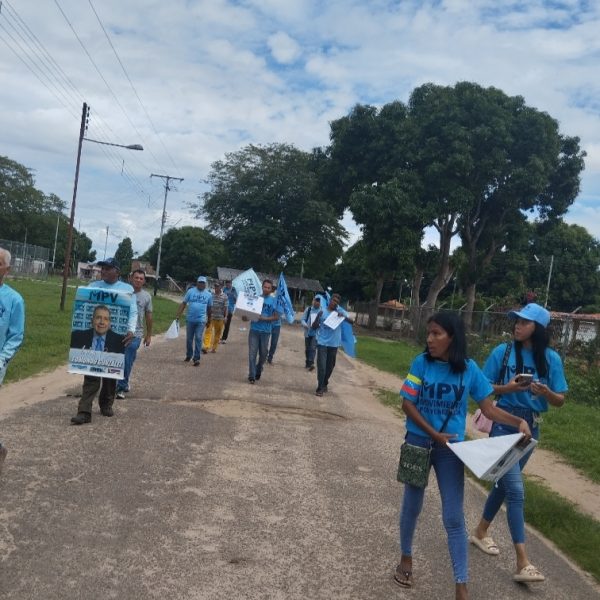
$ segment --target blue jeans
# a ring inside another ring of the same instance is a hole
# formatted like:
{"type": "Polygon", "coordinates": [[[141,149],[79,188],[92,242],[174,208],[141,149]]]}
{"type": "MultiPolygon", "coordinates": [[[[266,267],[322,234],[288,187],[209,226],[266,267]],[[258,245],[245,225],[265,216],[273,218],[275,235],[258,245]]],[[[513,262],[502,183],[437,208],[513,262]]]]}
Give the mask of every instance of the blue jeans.
{"type": "Polygon", "coordinates": [[[268,353],[267,359],[270,363],[272,361],[277,348],[278,342],[280,336],[281,326],[277,327],[273,327],[272,330],[270,340],[270,347],[268,353]]]}
{"type": "Polygon", "coordinates": [[[305,337],[305,365],[308,369],[308,367],[314,366],[314,363],[317,346],[317,340],[316,335],[305,337]]]}
{"type": "MultiPolygon", "coordinates": [[[[431,463],[436,475],[441,498],[443,523],[447,533],[448,545],[454,576],[456,583],[466,583],[468,579],[468,546],[463,507],[464,493],[464,466],[458,457],[447,447],[434,445],[431,455],[431,463]]],[[[425,489],[415,487],[411,485],[405,484],[404,494],[400,516],[400,543],[402,555],[412,556],[412,543],[418,518],[422,509],[425,489]]],[[[431,443],[431,439],[408,432],[406,436],[406,441],[416,446],[429,447],[431,443]]]]}
{"type": "Polygon", "coordinates": [[[124,354],[124,378],[117,383],[117,392],[122,391],[129,391],[129,380],[134,362],[136,358],[138,350],[141,344],[142,338],[140,337],[133,337],[129,345],[125,347],[124,354]]]}
{"type": "Polygon", "coordinates": [[[248,338],[249,354],[249,379],[259,379],[261,375],[264,364],[267,358],[269,339],[271,334],[267,332],[261,332],[250,329],[248,338]]]}
{"type": "Polygon", "coordinates": [[[336,359],[338,348],[329,346],[317,345],[317,377],[318,381],[317,390],[323,390],[327,387],[336,363],[336,359]]]}
{"type": "Polygon", "coordinates": [[[199,361],[203,342],[203,336],[206,323],[204,322],[187,322],[186,327],[186,358],[191,358],[195,361],[199,361]]]}
{"type": "MultiPolygon", "coordinates": [[[[524,497],[524,488],[522,476],[522,471],[531,456],[533,451],[526,455],[503,476],[492,489],[486,501],[483,512],[483,519],[489,522],[493,520],[504,501],[506,501],[507,519],[513,543],[516,544],[525,542],[524,497]]],[[[508,412],[526,420],[529,425],[534,439],[539,440],[539,428],[534,422],[534,412],[528,409],[504,408],[508,412]]],[[[494,437],[518,433],[518,429],[504,424],[494,423],[489,437],[494,437]]]]}

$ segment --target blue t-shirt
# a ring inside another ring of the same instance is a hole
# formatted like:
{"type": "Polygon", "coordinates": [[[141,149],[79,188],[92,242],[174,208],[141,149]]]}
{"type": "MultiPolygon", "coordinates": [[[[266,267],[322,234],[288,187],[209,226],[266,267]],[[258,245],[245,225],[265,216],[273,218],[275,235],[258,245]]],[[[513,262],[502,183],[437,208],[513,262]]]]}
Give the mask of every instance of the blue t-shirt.
{"type": "MultiPolygon", "coordinates": [[[[269,317],[276,313],[279,315],[280,313],[276,311],[275,304],[275,300],[273,296],[263,297],[264,301],[261,316],[269,317]]],[[[272,321],[252,321],[250,328],[251,330],[263,333],[271,333],[272,329],[272,321]]]]}
{"type": "MultiPolygon", "coordinates": [[[[478,404],[494,392],[488,379],[472,359],[467,359],[467,367],[463,374],[452,372],[449,363],[437,360],[429,361],[424,353],[415,358],[400,392],[404,400],[412,402],[430,425],[439,431],[459,394],[460,400],[452,410],[452,414],[443,433],[458,434],[450,441],[464,441],[467,410],[467,402],[469,394],[478,404]]],[[[411,419],[407,418],[407,431],[418,435],[429,437],[427,433],[415,424],[411,419]]]]}
{"type": "Polygon", "coordinates": [[[0,371],[4,368],[5,364],[12,358],[22,344],[24,335],[25,313],[25,308],[24,301],[21,295],[5,283],[0,286],[0,371]]]}
{"type": "Polygon", "coordinates": [[[233,313],[235,306],[237,298],[237,290],[232,287],[226,287],[221,291],[227,295],[228,301],[228,312],[233,313]]]}
{"type": "Polygon", "coordinates": [[[205,289],[201,291],[196,287],[188,289],[182,301],[187,304],[187,322],[194,323],[205,323],[207,320],[207,308],[212,305],[212,295],[209,291],[205,289]]]}
{"type": "Polygon", "coordinates": [[[314,308],[312,305],[305,310],[302,319],[303,324],[305,324],[304,333],[305,337],[315,337],[317,334],[317,330],[311,327],[311,318],[319,313],[320,308],[314,308]]]}
{"type": "Polygon", "coordinates": [[[128,331],[135,334],[137,326],[138,316],[137,300],[134,292],[134,288],[129,284],[119,280],[113,283],[108,283],[103,280],[98,280],[90,283],[87,287],[121,291],[131,294],[130,307],[128,325],[128,331]]]}
{"type": "MultiPolygon", "coordinates": [[[[565,377],[561,359],[557,352],[550,348],[546,348],[545,355],[548,371],[546,377],[540,377],[536,369],[532,351],[528,348],[522,347],[523,368],[522,373],[532,373],[534,379],[546,384],[551,390],[557,393],[562,393],[568,391],[568,387],[565,377]]],[[[501,395],[498,402],[499,408],[514,407],[530,409],[536,412],[546,412],[548,408],[548,402],[544,397],[533,395],[530,390],[525,390],[501,395]]],[[[504,343],[494,348],[484,365],[483,370],[490,382],[496,383],[499,377],[507,345],[504,343]]],[[[515,346],[513,342],[502,384],[506,383],[517,374],[515,346]]]]}
{"type": "MultiPolygon", "coordinates": [[[[333,311],[329,311],[328,308],[323,308],[321,317],[320,318],[320,324],[317,333],[317,344],[322,346],[335,347],[341,346],[342,342],[342,328],[341,324],[334,329],[332,329],[326,325],[324,323],[329,316],[333,311]]],[[[347,318],[348,314],[344,309],[339,306],[336,309],[336,311],[347,318]]]]}

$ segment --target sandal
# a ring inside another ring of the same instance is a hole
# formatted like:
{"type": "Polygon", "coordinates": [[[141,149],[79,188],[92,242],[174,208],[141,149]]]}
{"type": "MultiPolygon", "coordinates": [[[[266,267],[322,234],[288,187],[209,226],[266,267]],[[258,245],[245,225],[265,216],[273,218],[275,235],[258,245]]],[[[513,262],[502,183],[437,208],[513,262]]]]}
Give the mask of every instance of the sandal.
{"type": "Polygon", "coordinates": [[[469,536],[469,542],[474,545],[478,548],[483,552],[489,555],[499,555],[499,549],[492,537],[478,538],[474,533],[469,536]]]}
{"type": "Polygon", "coordinates": [[[521,583],[526,583],[541,582],[545,581],[544,575],[533,565],[529,564],[520,571],[514,574],[513,577],[514,581],[521,583]]]}
{"type": "Polygon", "coordinates": [[[406,588],[411,588],[413,585],[412,575],[412,571],[406,571],[402,570],[401,566],[402,565],[398,564],[395,570],[394,578],[394,582],[400,586],[406,588]]]}

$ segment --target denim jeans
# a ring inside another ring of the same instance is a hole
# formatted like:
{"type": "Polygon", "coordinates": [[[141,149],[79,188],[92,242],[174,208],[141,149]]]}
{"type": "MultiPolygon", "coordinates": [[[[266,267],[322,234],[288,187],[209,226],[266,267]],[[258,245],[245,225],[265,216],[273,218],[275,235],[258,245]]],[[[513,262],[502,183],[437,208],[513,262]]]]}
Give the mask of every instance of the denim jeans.
{"type": "Polygon", "coordinates": [[[337,347],[333,347],[318,345],[317,348],[317,370],[318,384],[317,389],[322,390],[328,386],[328,382],[336,364],[337,347]]]}
{"type": "Polygon", "coordinates": [[[129,380],[134,362],[136,358],[138,350],[141,344],[142,338],[140,337],[133,337],[129,345],[125,347],[124,354],[124,378],[117,383],[117,392],[122,391],[129,391],[129,380]]]}
{"type": "MultiPolygon", "coordinates": [[[[492,489],[486,501],[483,512],[483,518],[489,522],[493,520],[504,501],[506,501],[507,519],[512,539],[514,544],[525,542],[524,497],[524,488],[522,476],[522,471],[532,454],[532,450],[510,469],[497,483],[492,489]]],[[[507,412],[527,420],[534,439],[539,440],[539,428],[534,422],[534,412],[528,409],[504,408],[507,412]]],[[[489,437],[494,437],[518,433],[518,429],[504,424],[494,423],[489,437]]]]}
{"type": "Polygon", "coordinates": [[[273,327],[272,330],[270,340],[270,345],[268,353],[267,359],[270,363],[272,361],[277,348],[278,342],[280,336],[281,326],[277,327],[273,327]]]}
{"type": "Polygon", "coordinates": [[[206,324],[203,322],[187,322],[186,327],[186,358],[191,358],[195,361],[199,361],[203,342],[203,337],[204,329],[206,324]]]}
{"type": "Polygon", "coordinates": [[[317,340],[316,335],[305,337],[305,365],[307,368],[314,365],[315,356],[317,347],[317,340]]]}
{"type": "Polygon", "coordinates": [[[250,329],[248,338],[249,352],[249,372],[248,377],[251,379],[255,379],[260,378],[264,364],[267,358],[270,333],[266,332],[261,332],[250,329]]]}
{"type": "MultiPolygon", "coordinates": [[[[431,455],[431,464],[435,472],[442,503],[442,518],[447,535],[448,545],[454,576],[456,583],[466,583],[468,579],[468,547],[463,507],[464,493],[464,466],[458,457],[447,447],[434,445],[431,455]]],[[[400,516],[400,543],[402,555],[412,556],[412,543],[418,518],[422,509],[425,489],[419,488],[405,484],[404,494],[400,516]]],[[[430,447],[431,439],[408,432],[405,440],[411,444],[423,447],[430,447]]]]}

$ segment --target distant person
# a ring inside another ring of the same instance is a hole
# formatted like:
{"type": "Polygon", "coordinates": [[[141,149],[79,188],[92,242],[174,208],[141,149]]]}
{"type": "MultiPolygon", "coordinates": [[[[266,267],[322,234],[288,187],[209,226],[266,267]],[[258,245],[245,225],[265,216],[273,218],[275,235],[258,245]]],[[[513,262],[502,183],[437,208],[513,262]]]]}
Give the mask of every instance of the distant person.
{"type": "Polygon", "coordinates": [[[321,396],[328,391],[328,383],[335,367],[338,348],[342,343],[342,333],[341,324],[334,328],[329,327],[325,322],[332,313],[336,313],[345,319],[348,323],[353,323],[346,310],[339,306],[341,299],[339,294],[333,293],[326,307],[321,307],[311,327],[317,331],[317,384],[316,395],[321,396]]]}
{"type": "MultiPolygon", "coordinates": [[[[5,279],[10,270],[11,264],[11,253],[7,250],[0,247],[0,388],[5,377],[8,365],[22,344],[24,336],[25,314],[25,305],[22,296],[6,283],[5,279]]],[[[7,453],[6,447],[0,442],[0,472],[7,453]]]]}
{"type": "Polygon", "coordinates": [[[311,371],[315,371],[314,363],[317,346],[317,331],[311,326],[317,317],[320,309],[320,298],[316,295],[313,299],[312,304],[306,308],[301,319],[301,324],[304,329],[305,351],[305,368],[311,371]]]}
{"type": "Polygon", "coordinates": [[[214,284],[214,292],[212,295],[212,316],[210,321],[210,325],[206,326],[203,342],[203,353],[209,352],[216,353],[224,328],[225,321],[228,313],[228,297],[222,290],[220,282],[214,284]]]}
{"type": "Polygon", "coordinates": [[[203,336],[205,327],[210,324],[211,318],[212,294],[206,289],[207,279],[205,276],[198,276],[195,287],[190,287],[185,294],[176,314],[176,320],[179,320],[184,311],[188,308],[186,323],[186,355],[184,361],[189,362],[193,359],[193,366],[200,366],[200,359],[203,342],[203,336]]]}
{"type": "Polygon", "coordinates": [[[269,341],[272,322],[276,320],[281,316],[275,307],[275,298],[271,295],[273,290],[273,284],[271,280],[265,279],[262,284],[262,288],[263,306],[261,315],[251,322],[248,339],[249,351],[249,370],[248,379],[249,383],[253,384],[261,378],[263,368],[267,358],[269,341]]]}
{"type": "Polygon", "coordinates": [[[225,344],[228,338],[232,317],[234,312],[238,294],[236,289],[232,286],[232,282],[229,280],[225,280],[225,285],[223,289],[223,293],[227,294],[228,300],[228,307],[227,316],[225,321],[224,330],[221,339],[221,343],[225,344]]]}
{"type": "Polygon", "coordinates": [[[111,318],[110,309],[104,305],[97,305],[94,309],[92,317],[91,328],[84,330],[72,330],[71,337],[70,347],[77,349],[84,349],[123,354],[125,352],[124,339],[125,335],[120,335],[111,330],[111,318]]]}
{"type": "MultiPolygon", "coordinates": [[[[425,350],[414,359],[401,389],[402,409],[406,415],[406,443],[431,450],[430,461],[436,476],[442,503],[442,519],[446,532],[455,583],[455,599],[467,600],[468,562],[468,546],[463,507],[464,493],[464,465],[454,452],[447,447],[447,443],[463,441],[466,426],[467,404],[469,395],[477,402],[486,417],[510,424],[529,438],[531,433],[526,421],[501,410],[493,405],[493,388],[475,362],[467,357],[466,338],[462,321],[455,313],[436,313],[427,320],[427,342],[425,350]]],[[[400,587],[413,588],[413,540],[418,518],[423,505],[425,489],[404,483],[404,492],[400,516],[400,535],[401,559],[395,570],[394,580],[400,587]]]]}
{"type": "Polygon", "coordinates": [[[131,342],[125,349],[124,366],[124,378],[117,383],[116,399],[125,399],[125,394],[130,391],[130,379],[132,368],[137,356],[137,352],[143,342],[144,346],[148,347],[151,343],[153,320],[153,310],[152,297],[147,291],[143,289],[146,282],[146,275],[143,270],[139,269],[132,272],[130,279],[134,290],[138,313],[135,335],[131,342]]]}
{"type": "MultiPolygon", "coordinates": [[[[71,418],[71,424],[76,425],[83,425],[91,422],[91,413],[94,396],[99,390],[99,404],[101,414],[106,417],[114,416],[113,405],[115,400],[117,380],[112,378],[85,375],[84,378],[81,398],[79,402],[77,415],[71,418]]],[[[120,266],[116,258],[109,258],[97,263],[101,268],[101,279],[90,283],[87,288],[97,288],[131,294],[127,332],[122,339],[122,351],[129,345],[134,337],[137,324],[137,306],[133,286],[119,280],[120,266]]]]}
{"type": "MultiPolygon", "coordinates": [[[[549,347],[549,336],[547,328],[550,322],[550,312],[536,303],[528,303],[519,311],[511,311],[507,315],[514,320],[512,346],[505,369],[501,368],[507,347],[506,343],[501,344],[492,351],[482,370],[491,382],[498,382],[504,370],[504,379],[501,384],[493,383],[494,392],[499,396],[498,407],[509,413],[526,421],[531,429],[534,438],[539,440],[541,415],[549,410],[549,406],[562,407],[568,387],[559,354],[549,347]]],[[[500,507],[505,501],[507,519],[516,555],[516,570],[512,578],[517,582],[528,583],[545,581],[544,575],[529,562],[525,547],[524,492],[522,471],[531,456],[531,451],[509,470],[492,489],[485,504],[482,517],[469,539],[476,546],[486,554],[499,555],[499,548],[487,532],[500,507]]],[[[518,432],[515,428],[505,424],[493,423],[489,437],[509,435],[518,432]]]]}

